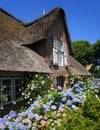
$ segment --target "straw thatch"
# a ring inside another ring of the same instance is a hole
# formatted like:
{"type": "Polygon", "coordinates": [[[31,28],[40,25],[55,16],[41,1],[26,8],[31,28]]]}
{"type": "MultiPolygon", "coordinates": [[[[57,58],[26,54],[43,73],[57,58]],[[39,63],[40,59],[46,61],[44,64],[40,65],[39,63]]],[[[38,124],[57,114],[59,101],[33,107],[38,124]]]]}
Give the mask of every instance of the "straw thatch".
{"type": "Polygon", "coordinates": [[[15,18],[11,15],[1,9],[0,10],[0,34],[1,32],[0,36],[2,35],[1,39],[0,40],[4,41],[5,39],[8,40],[13,39],[11,40],[16,40],[20,43],[22,43],[22,45],[27,45],[38,41],[42,39],[46,39],[48,36],[50,31],[56,22],[59,22],[60,17],[61,17],[63,22],[66,35],[67,39],[67,42],[69,47],[69,51],[72,52],[71,43],[71,41],[67,25],[66,21],[66,17],[63,9],[62,9],[58,7],[59,8],[56,8],[47,14],[36,20],[32,22],[27,24],[20,21],[15,18]],[[5,35],[2,33],[5,32],[5,35]]]}
{"type": "Polygon", "coordinates": [[[69,32],[66,20],[66,16],[64,10],[58,7],[59,8],[56,8],[44,16],[28,24],[24,24],[25,27],[23,31],[23,35],[25,36],[25,40],[24,45],[30,44],[34,42],[38,41],[42,39],[44,39],[48,37],[49,33],[52,29],[53,27],[54,29],[55,24],[59,22],[61,16],[62,22],[63,20],[63,25],[65,30],[64,30],[66,34],[66,38],[70,51],[69,49],[70,53],[72,50],[71,45],[71,41],[69,32]]]}
{"type": "Polygon", "coordinates": [[[9,71],[14,71],[29,72],[36,72],[49,73],[51,72],[48,66],[44,61],[45,60],[33,51],[25,47],[21,46],[14,42],[15,43],[11,42],[13,43],[9,42],[11,43],[0,43],[0,70],[9,71]]]}
{"type": "MultiPolygon", "coordinates": [[[[48,65],[46,63],[42,57],[41,57],[33,51],[24,46],[26,46],[30,44],[33,44],[41,40],[42,39],[47,39],[49,34],[49,33],[57,22],[59,22],[59,20],[61,17],[64,28],[64,32],[66,33],[66,38],[70,56],[72,53],[71,40],[66,21],[66,17],[63,9],[59,8],[55,8],[54,10],[42,17],[30,23],[26,24],[18,20],[6,12],[4,10],[0,9],[0,70],[9,71],[13,71],[36,72],[40,72],[47,73],[51,72],[48,65]]],[[[70,70],[76,74],[81,75],[90,75],[90,73],[78,62],[72,57],[71,56],[67,59],[70,59],[69,65],[71,66],[70,69],[70,70]]]]}
{"type": "Polygon", "coordinates": [[[82,64],[81,64],[75,59],[71,56],[70,57],[70,72],[71,72],[78,75],[91,75],[91,73],[89,73],[89,70],[88,72],[82,64]]]}

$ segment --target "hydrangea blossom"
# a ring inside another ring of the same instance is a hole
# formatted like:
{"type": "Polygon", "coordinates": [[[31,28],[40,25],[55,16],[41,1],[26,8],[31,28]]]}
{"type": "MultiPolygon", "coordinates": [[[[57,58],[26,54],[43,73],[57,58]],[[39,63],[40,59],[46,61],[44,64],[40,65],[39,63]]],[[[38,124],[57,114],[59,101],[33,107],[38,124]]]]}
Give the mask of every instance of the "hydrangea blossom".
{"type": "Polygon", "coordinates": [[[56,110],[57,108],[54,104],[53,106],[52,104],[51,109],[56,110]]]}
{"type": "Polygon", "coordinates": [[[16,117],[17,115],[15,111],[10,111],[9,116],[12,117],[16,117]]]}
{"type": "Polygon", "coordinates": [[[36,117],[36,114],[30,113],[28,115],[29,120],[30,119],[32,119],[36,117]]]}
{"type": "Polygon", "coordinates": [[[63,97],[61,100],[63,103],[66,102],[66,97],[63,97]]]}
{"type": "Polygon", "coordinates": [[[62,87],[61,86],[57,86],[57,89],[61,91],[62,89],[62,87]]]}
{"type": "Polygon", "coordinates": [[[72,101],[71,100],[67,100],[67,105],[70,106],[72,105],[72,101]]]}

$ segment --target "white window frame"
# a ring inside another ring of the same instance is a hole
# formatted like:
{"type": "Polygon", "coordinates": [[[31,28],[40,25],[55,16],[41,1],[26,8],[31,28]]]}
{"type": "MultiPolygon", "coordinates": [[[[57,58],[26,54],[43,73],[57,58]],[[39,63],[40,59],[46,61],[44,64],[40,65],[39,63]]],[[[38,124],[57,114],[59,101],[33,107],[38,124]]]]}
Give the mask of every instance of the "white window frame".
{"type": "Polygon", "coordinates": [[[57,64],[59,66],[67,66],[68,65],[67,60],[67,52],[66,43],[64,43],[59,40],[58,39],[57,37],[53,36],[53,62],[55,66],[57,64]]]}

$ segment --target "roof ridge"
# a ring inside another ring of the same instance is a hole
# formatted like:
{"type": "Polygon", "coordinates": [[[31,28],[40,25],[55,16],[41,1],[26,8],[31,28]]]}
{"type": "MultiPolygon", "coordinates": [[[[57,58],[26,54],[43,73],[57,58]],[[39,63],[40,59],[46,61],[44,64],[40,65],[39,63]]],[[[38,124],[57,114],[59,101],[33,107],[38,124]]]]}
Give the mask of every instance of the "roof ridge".
{"type": "Polygon", "coordinates": [[[0,11],[1,11],[7,15],[11,17],[22,24],[22,25],[27,26],[29,26],[33,24],[42,19],[46,17],[52,13],[55,12],[59,12],[60,10],[64,11],[61,7],[57,7],[52,10],[45,15],[40,17],[41,18],[37,18],[37,19],[32,21],[32,22],[27,23],[23,23],[25,22],[18,19],[14,16],[6,11],[0,7],[0,11]]]}
{"type": "Polygon", "coordinates": [[[29,26],[45,18],[46,17],[47,17],[51,14],[55,12],[59,12],[61,9],[64,13],[64,11],[61,7],[57,7],[55,8],[47,13],[47,14],[44,15],[39,18],[37,18],[37,19],[32,21],[32,22],[27,23],[23,23],[24,26],[29,26]]]}

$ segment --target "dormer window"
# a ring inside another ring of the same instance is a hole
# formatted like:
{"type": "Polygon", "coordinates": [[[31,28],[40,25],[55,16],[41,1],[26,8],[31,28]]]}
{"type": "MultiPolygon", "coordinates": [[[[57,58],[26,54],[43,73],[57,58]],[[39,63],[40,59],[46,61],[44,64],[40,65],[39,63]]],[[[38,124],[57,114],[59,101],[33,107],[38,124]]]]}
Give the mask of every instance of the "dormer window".
{"type": "Polygon", "coordinates": [[[58,38],[54,36],[53,39],[53,61],[54,65],[63,66],[67,66],[67,54],[66,47],[66,43],[61,42],[63,41],[58,40],[58,38]]]}

